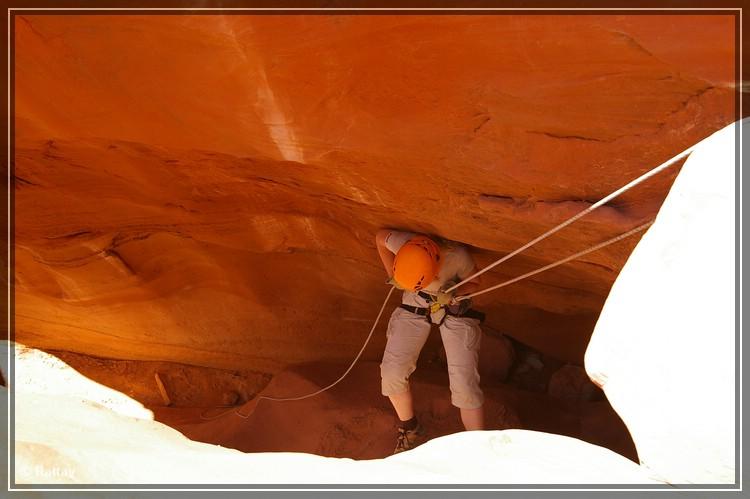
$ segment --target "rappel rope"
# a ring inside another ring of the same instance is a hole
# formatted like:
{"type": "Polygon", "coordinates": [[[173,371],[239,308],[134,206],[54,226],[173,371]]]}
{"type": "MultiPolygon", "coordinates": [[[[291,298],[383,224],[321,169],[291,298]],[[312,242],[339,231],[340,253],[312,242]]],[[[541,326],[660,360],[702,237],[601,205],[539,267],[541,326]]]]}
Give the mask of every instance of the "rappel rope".
{"type": "Polygon", "coordinates": [[[644,174],[590,206],[581,212],[514,251],[508,254],[489,265],[446,290],[444,292],[449,293],[466,283],[488,271],[553,234],[610,201],[635,186],[670,166],[690,153],[699,145],[700,141],[672,158],[644,174]]]}
{"type": "MultiPolygon", "coordinates": [[[[363,353],[371,338],[377,326],[388,301],[396,286],[391,286],[372,327],[361,349],[347,370],[335,381],[329,385],[313,393],[296,397],[280,398],[265,396],[260,396],[256,399],[256,403],[261,400],[282,401],[292,401],[301,400],[315,396],[333,387],[345,378],[352,369],[363,353]]],[[[205,420],[210,420],[215,419],[224,415],[223,413],[213,417],[206,417],[201,413],[201,418],[205,420]]],[[[240,410],[236,410],[235,414],[245,419],[249,417],[252,411],[247,415],[240,412],[240,410]]]]}
{"type": "MultiPolygon", "coordinates": [[[[392,285],[382,305],[368,336],[359,352],[347,370],[335,381],[329,385],[313,393],[302,396],[295,397],[281,398],[262,396],[258,397],[258,401],[262,400],[283,401],[292,401],[301,400],[315,396],[331,388],[343,380],[352,369],[363,353],[371,338],[374,332],[386,305],[395,287],[392,285]]],[[[244,415],[237,411],[237,415],[246,419],[249,415],[244,415]]]]}
{"type": "MultiPolygon", "coordinates": [[[[464,284],[481,275],[567,226],[675,163],[689,154],[703,141],[697,143],[600,200],[579,213],[517,249],[494,262],[444,291],[449,293],[464,284]]],[[[466,295],[457,296],[453,301],[458,302],[484,294],[561,265],[626,238],[649,227],[654,221],[652,220],[622,234],[553,263],[504,282],[494,286],[466,295]]],[[[369,342],[378,324],[387,303],[395,287],[391,286],[372,327],[361,349],[348,368],[338,379],[329,385],[314,392],[303,396],[282,398],[263,396],[253,399],[257,405],[260,400],[283,401],[296,401],[306,399],[317,395],[335,386],[347,376],[361,356],[369,342]]],[[[247,419],[254,409],[247,414],[242,414],[239,409],[233,412],[238,416],[247,419]]],[[[224,413],[208,418],[202,414],[201,418],[205,420],[212,420],[225,415],[224,413]]]]}
{"type": "Polygon", "coordinates": [[[559,261],[527,273],[499,284],[467,295],[459,296],[455,298],[457,302],[475,297],[480,295],[503,287],[529,277],[576,259],[626,238],[649,227],[653,222],[653,220],[636,227],[627,232],[601,243],[559,261]]]}

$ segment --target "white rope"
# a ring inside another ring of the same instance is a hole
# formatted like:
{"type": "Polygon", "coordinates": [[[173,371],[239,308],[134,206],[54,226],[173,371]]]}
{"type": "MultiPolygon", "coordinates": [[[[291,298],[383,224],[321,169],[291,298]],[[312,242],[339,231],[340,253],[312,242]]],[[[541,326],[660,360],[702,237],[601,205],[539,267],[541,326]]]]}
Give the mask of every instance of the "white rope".
{"type": "Polygon", "coordinates": [[[700,141],[672,158],[644,174],[590,206],[581,212],[524,245],[507,255],[501,258],[446,290],[449,293],[466,283],[486,272],[546,238],[610,201],[630,189],[670,166],[690,153],[699,145],[700,141]]]}
{"type": "Polygon", "coordinates": [[[527,273],[489,288],[465,295],[455,297],[456,302],[472,298],[480,295],[500,288],[545,271],[563,264],[626,238],[649,227],[654,222],[652,220],[620,235],[570,256],[559,261],[527,273]]]}
{"type": "MultiPolygon", "coordinates": [[[[605,197],[574,216],[509,254],[503,257],[448,289],[446,292],[450,292],[484,273],[567,226],[654,175],[660,172],[692,152],[698,146],[699,142],[605,197]]],[[[500,288],[563,264],[614,243],[645,229],[654,222],[650,221],[625,233],[554,263],[483,290],[468,295],[456,296],[456,302],[468,299],[500,288]]],[[[395,286],[392,285],[382,305],[373,325],[361,349],[347,370],[335,381],[329,385],[315,392],[303,396],[283,398],[261,396],[256,399],[256,406],[260,400],[283,401],[294,401],[301,400],[315,396],[333,387],[345,378],[360,358],[371,338],[395,286]]],[[[238,410],[234,411],[237,416],[247,419],[254,410],[245,415],[238,410]]],[[[223,415],[223,413],[212,418],[207,418],[201,415],[201,419],[215,419],[223,415]]]]}
{"type": "MultiPolygon", "coordinates": [[[[570,256],[564,259],[541,268],[522,275],[510,280],[483,290],[467,295],[459,296],[455,298],[456,302],[471,298],[500,288],[563,264],[614,243],[645,229],[651,225],[654,221],[650,221],[625,233],[570,256]]],[[[387,303],[396,286],[392,286],[389,291],[380,309],[373,325],[361,349],[348,368],[338,379],[329,385],[312,393],[300,396],[281,398],[265,396],[260,396],[256,399],[256,407],[260,400],[283,401],[297,401],[315,396],[333,387],[345,378],[353,368],[363,353],[371,338],[378,324],[387,303]]],[[[247,419],[255,409],[254,407],[248,414],[244,414],[237,410],[233,412],[238,416],[247,419]]],[[[202,414],[201,418],[205,420],[212,420],[225,415],[223,413],[210,418],[202,414]]]]}
{"type": "MultiPolygon", "coordinates": [[[[313,393],[296,397],[280,398],[265,396],[261,396],[257,398],[257,403],[261,400],[284,401],[294,401],[301,400],[315,396],[333,387],[345,378],[352,369],[363,353],[371,338],[378,324],[387,303],[395,287],[392,285],[383,303],[372,327],[361,349],[347,370],[335,381],[329,385],[313,393]]],[[[248,415],[243,414],[238,410],[234,412],[238,416],[247,419],[252,413],[254,409],[248,415]]],[[[201,417],[209,420],[219,418],[223,413],[212,418],[201,417]]]]}

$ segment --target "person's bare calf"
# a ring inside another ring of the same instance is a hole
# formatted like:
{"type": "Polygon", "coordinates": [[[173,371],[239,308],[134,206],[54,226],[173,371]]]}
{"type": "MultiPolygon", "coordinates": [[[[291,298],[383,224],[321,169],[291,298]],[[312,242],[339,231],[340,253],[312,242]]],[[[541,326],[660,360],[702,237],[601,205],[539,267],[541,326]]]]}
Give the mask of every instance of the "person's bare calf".
{"type": "Polygon", "coordinates": [[[400,421],[408,421],[414,417],[413,400],[412,395],[409,389],[399,394],[388,396],[395,410],[400,421]]]}
{"type": "Polygon", "coordinates": [[[483,406],[475,409],[460,409],[461,417],[462,422],[466,430],[484,430],[484,415],[483,406]]]}

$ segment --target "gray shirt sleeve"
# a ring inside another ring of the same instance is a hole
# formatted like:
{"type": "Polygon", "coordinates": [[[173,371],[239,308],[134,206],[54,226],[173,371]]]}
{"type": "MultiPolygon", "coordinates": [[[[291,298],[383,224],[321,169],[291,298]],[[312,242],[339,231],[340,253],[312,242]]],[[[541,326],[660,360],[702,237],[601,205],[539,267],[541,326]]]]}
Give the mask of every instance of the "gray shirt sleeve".
{"type": "Polygon", "coordinates": [[[472,275],[475,271],[475,267],[476,267],[474,259],[466,248],[461,246],[456,249],[459,256],[458,261],[458,266],[456,274],[459,280],[463,280],[467,278],[472,275]]]}
{"type": "Polygon", "coordinates": [[[385,244],[388,250],[395,254],[397,254],[401,247],[410,239],[416,235],[415,233],[407,232],[396,231],[392,231],[385,237],[385,244]]]}

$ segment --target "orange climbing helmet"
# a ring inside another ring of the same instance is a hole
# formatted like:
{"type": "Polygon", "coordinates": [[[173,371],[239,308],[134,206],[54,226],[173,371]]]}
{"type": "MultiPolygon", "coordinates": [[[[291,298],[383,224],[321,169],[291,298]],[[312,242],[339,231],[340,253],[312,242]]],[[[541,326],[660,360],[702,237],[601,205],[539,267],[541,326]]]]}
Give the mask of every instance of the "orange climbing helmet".
{"type": "Polygon", "coordinates": [[[413,291],[419,291],[432,282],[438,275],[440,264],[440,250],[437,244],[431,239],[422,235],[417,235],[407,241],[396,254],[393,267],[393,278],[400,287],[413,291]]]}

